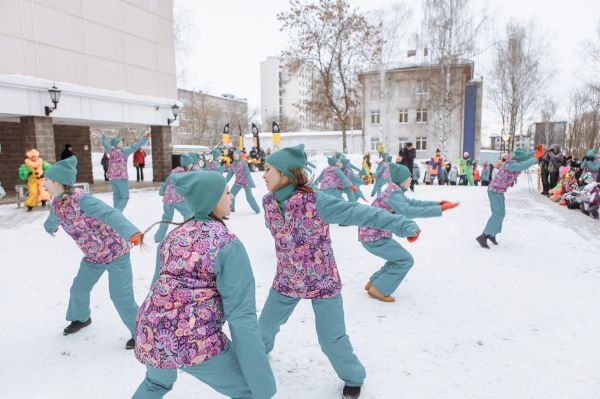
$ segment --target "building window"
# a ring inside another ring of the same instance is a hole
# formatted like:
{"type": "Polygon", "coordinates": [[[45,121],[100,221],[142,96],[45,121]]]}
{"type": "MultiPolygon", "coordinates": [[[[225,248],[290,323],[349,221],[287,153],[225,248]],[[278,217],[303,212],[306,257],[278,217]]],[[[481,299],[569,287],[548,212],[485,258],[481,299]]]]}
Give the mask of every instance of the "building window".
{"type": "Polygon", "coordinates": [[[400,137],[399,140],[399,149],[402,150],[409,141],[409,139],[405,137],[400,137]]]}
{"type": "Polygon", "coordinates": [[[427,123],[427,109],[417,109],[416,112],[416,122],[419,123],[427,123]]]}
{"type": "Polygon", "coordinates": [[[427,150],[427,137],[417,137],[416,140],[416,150],[427,150]]]}
{"type": "Polygon", "coordinates": [[[377,151],[377,147],[380,143],[379,138],[377,137],[371,137],[371,151],[377,151]]]}
{"type": "Polygon", "coordinates": [[[400,109],[399,112],[399,123],[404,124],[408,123],[408,109],[400,109]]]}
{"type": "Polygon", "coordinates": [[[371,111],[371,124],[380,124],[380,120],[381,114],[380,116],[380,111],[371,111]]]}
{"type": "Polygon", "coordinates": [[[190,128],[182,127],[180,129],[180,134],[185,135],[189,135],[191,134],[191,130],[190,128]]]}
{"type": "Polygon", "coordinates": [[[428,82],[427,80],[418,80],[417,83],[416,90],[416,94],[420,95],[427,94],[428,94],[429,91],[428,82]]]}

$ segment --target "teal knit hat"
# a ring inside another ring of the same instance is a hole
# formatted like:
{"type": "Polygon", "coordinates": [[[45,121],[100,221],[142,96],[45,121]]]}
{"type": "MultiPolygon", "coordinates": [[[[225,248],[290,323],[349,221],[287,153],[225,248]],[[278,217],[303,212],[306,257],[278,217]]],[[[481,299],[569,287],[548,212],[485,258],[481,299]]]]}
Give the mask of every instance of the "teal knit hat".
{"type": "Polygon", "coordinates": [[[596,157],[596,153],[594,149],[591,149],[587,151],[586,156],[587,157],[594,158],[596,157]]]}
{"type": "Polygon", "coordinates": [[[406,181],[411,175],[410,171],[405,165],[393,163],[389,165],[390,175],[393,183],[400,185],[406,181]]]}
{"type": "Polygon", "coordinates": [[[195,152],[190,152],[186,154],[191,158],[193,164],[194,163],[198,164],[201,158],[200,154],[195,152]]]}
{"type": "Polygon", "coordinates": [[[207,217],[215,208],[223,194],[226,184],[226,180],[220,173],[212,171],[195,171],[193,172],[188,172],[172,175],[172,181],[176,192],[184,197],[189,206],[196,215],[207,217]]]}
{"type": "Polygon", "coordinates": [[[335,166],[338,161],[339,160],[335,157],[328,157],[327,159],[329,167],[330,166],[335,166]]]}
{"type": "Polygon", "coordinates": [[[181,155],[180,160],[180,165],[185,168],[186,167],[194,163],[194,160],[191,154],[186,154],[188,153],[181,155]]]}
{"type": "Polygon", "coordinates": [[[344,159],[346,158],[345,154],[344,154],[341,152],[337,152],[336,151],[335,158],[340,159],[344,159]]]}
{"type": "Polygon", "coordinates": [[[304,150],[304,144],[300,144],[296,146],[284,148],[273,153],[267,157],[265,162],[271,165],[293,180],[294,178],[290,170],[297,169],[306,169],[307,165],[307,161],[304,150]]]}
{"type": "Polygon", "coordinates": [[[384,161],[387,162],[391,162],[392,160],[392,155],[391,155],[387,153],[385,153],[384,156],[384,161]]]}
{"type": "Polygon", "coordinates": [[[49,168],[44,172],[44,176],[49,179],[62,184],[66,186],[74,186],[76,181],[77,169],[77,156],[73,156],[57,162],[49,168]]]}
{"type": "Polygon", "coordinates": [[[122,140],[121,138],[117,137],[113,138],[112,138],[110,142],[113,147],[116,147],[122,140]]]}
{"type": "Polygon", "coordinates": [[[514,152],[512,158],[515,160],[520,162],[525,161],[530,158],[532,157],[531,153],[529,153],[525,152],[522,148],[517,148],[514,152]]]}
{"type": "Polygon", "coordinates": [[[221,150],[220,150],[216,148],[211,151],[211,154],[213,158],[213,160],[217,160],[218,158],[222,156],[221,150]]]}

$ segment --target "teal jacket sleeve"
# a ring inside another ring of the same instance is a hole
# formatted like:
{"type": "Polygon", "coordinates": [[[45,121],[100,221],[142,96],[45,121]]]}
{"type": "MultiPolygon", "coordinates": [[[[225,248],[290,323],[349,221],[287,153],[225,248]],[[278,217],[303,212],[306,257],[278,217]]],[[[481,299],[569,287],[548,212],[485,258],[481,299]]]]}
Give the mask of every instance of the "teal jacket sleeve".
{"type": "Polygon", "coordinates": [[[130,147],[123,148],[122,150],[125,157],[128,157],[144,145],[148,140],[148,139],[144,134],[141,139],[136,143],[130,147]]]}
{"type": "Polygon", "coordinates": [[[538,160],[535,158],[531,158],[527,160],[522,162],[512,162],[508,163],[507,167],[508,171],[513,172],[520,172],[525,170],[529,168],[529,167],[538,163],[538,160]]]}
{"type": "Polygon", "coordinates": [[[381,174],[383,170],[383,162],[380,162],[378,165],[374,175],[375,179],[379,179],[381,174]]]}
{"type": "Polygon", "coordinates": [[[47,233],[52,235],[58,228],[60,224],[54,212],[54,207],[50,205],[50,213],[44,224],[44,228],[47,233]]]}
{"type": "Polygon", "coordinates": [[[245,161],[244,164],[244,172],[249,183],[250,187],[255,187],[255,184],[252,177],[248,164],[245,161]]]}
{"type": "Polygon", "coordinates": [[[353,186],[353,184],[344,174],[341,169],[336,169],[336,175],[340,180],[345,187],[345,188],[349,188],[353,186]]]}
{"type": "Polygon", "coordinates": [[[598,172],[600,169],[600,159],[597,160],[593,162],[591,161],[586,161],[586,166],[590,172],[598,172]]]}
{"type": "Polygon", "coordinates": [[[82,211],[91,216],[101,220],[107,224],[123,238],[127,241],[133,234],[141,231],[125,218],[121,212],[89,194],[83,194],[79,200],[79,205],[82,211]]]}
{"type": "Polygon", "coordinates": [[[238,240],[234,240],[222,249],[217,256],[214,270],[216,277],[217,288],[222,298],[225,317],[228,323],[232,338],[232,348],[235,352],[239,361],[240,367],[254,398],[267,399],[275,395],[276,391],[275,380],[261,339],[257,321],[255,298],[255,282],[250,262],[243,244],[238,240]]]}
{"type": "Polygon", "coordinates": [[[396,191],[388,198],[388,205],[393,209],[395,213],[405,216],[411,219],[416,218],[438,217],[442,215],[441,207],[437,202],[423,201],[407,198],[403,193],[396,191]]]}
{"type": "Polygon", "coordinates": [[[348,202],[334,197],[322,192],[317,192],[317,199],[316,203],[317,213],[326,224],[342,224],[379,229],[389,231],[400,237],[409,237],[414,236],[420,230],[416,223],[404,216],[391,213],[384,209],[360,204],[357,202],[348,202]]]}
{"type": "Polygon", "coordinates": [[[171,179],[171,175],[169,175],[165,180],[161,186],[159,190],[159,195],[162,196],[163,196],[169,183],[171,179]]]}
{"type": "Polygon", "coordinates": [[[104,133],[102,136],[102,144],[104,149],[106,153],[110,152],[111,148],[110,142],[108,138],[104,133]]]}
{"type": "Polygon", "coordinates": [[[230,164],[228,172],[226,177],[226,181],[229,182],[229,181],[234,174],[233,167],[233,166],[234,165],[230,164]]]}

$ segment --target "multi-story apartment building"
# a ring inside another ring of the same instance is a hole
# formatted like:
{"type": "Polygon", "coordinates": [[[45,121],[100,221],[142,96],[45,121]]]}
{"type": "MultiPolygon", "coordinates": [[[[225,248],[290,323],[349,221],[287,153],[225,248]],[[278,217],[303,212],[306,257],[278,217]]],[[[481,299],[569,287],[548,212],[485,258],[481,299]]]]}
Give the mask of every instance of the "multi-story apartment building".
{"type": "Polygon", "coordinates": [[[248,105],[246,99],[237,99],[232,94],[213,95],[202,92],[178,89],[178,99],[184,105],[180,111],[179,127],[174,129],[173,140],[173,145],[202,145],[211,147],[220,143],[222,139],[222,130],[225,124],[229,123],[232,134],[236,135],[240,127],[245,134],[248,130],[248,105]]]}
{"type": "MultiPolygon", "coordinates": [[[[429,157],[439,146],[436,118],[440,116],[436,113],[434,97],[438,95],[440,78],[439,67],[430,64],[401,66],[386,71],[383,87],[381,83],[381,75],[379,71],[359,72],[359,80],[361,84],[361,96],[364,136],[373,151],[382,140],[386,150],[395,155],[406,142],[412,142],[419,158],[429,157]],[[381,87],[385,88],[382,96],[381,87]]],[[[474,63],[462,63],[452,67],[451,84],[454,100],[451,104],[450,131],[448,139],[446,158],[453,159],[460,157],[464,151],[468,151],[476,160],[480,147],[481,105],[481,93],[482,83],[473,79],[474,63]]]]}

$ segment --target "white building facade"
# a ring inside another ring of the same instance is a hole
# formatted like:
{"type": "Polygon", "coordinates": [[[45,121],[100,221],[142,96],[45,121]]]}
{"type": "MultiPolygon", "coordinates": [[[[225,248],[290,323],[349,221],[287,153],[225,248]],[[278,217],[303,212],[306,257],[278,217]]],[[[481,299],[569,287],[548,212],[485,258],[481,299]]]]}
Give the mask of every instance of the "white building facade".
{"type": "Polygon", "coordinates": [[[92,182],[90,132],[91,128],[152,130],[154,180],[162,180],[170,165],[171,134],[168,118],[173,119],[173,107],[177,102],[173,24],[173,0],[108,0],[104,1],[82,0],[59,1],[47,0],[2,0],[0,4],[0,47],[2,54],[0,69],[0,162],[3,166],[0,178],[9,189],[15,181],[14,172],[22,161],[26,149],[36,147],[47,161],[54,162],[62,150],[65,142],[73,145],[74,152],[78,155],[80,168],[79,180],[92,182]],[[53,107],[48,90],[55,85],[61,92],[59,102],[49,115],[45,106],[53,107]]]}

